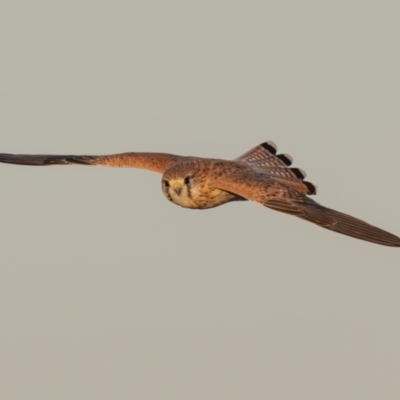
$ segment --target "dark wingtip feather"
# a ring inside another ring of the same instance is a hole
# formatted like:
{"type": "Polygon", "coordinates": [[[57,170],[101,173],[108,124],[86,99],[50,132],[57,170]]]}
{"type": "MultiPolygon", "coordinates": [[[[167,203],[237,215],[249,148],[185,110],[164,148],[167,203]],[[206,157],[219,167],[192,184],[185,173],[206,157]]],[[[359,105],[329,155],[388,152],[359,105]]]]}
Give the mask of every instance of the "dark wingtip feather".
{"type": "Polygon", "coordinates": [[[275,210],[293,215],[329,230],[362,240],[378,244],[393,247],[400,247],[400,237],[397,236],[354,217],[323,206],[307,197],[304,197],[295,201],[289,201],[281,199],[269,200],[263,203],[266,206],[275,210]]]}
{"type": "Polygon", "coordinates": [[[78,164],[87,165],[91,165],[95,164],[98,157],[94,156],[76,156],[68,155],[64,156],[54,155],[34,155],[14,154],[10,154],[0,153],[0,162],[5,163],[21,165],[39,166],[56,165],[78,164]]]}
{"type": "Polygon", "coordinates": [[[3,163],[11,164],[26,165],[44,165],[43,163],[43,159],[33,156],[16,154],[0,153],[0,162],[3,163]]]}
{"type": "Polygon", "coordinates": [[[396,247],[400,247],[400,237],[383,230],[357,218],[323,206],[307,198],[303,204],[300,203],[300,208],[304,214],[299,217],[317,224],[327,229],[363,240],[386,246],[396,247]]]}

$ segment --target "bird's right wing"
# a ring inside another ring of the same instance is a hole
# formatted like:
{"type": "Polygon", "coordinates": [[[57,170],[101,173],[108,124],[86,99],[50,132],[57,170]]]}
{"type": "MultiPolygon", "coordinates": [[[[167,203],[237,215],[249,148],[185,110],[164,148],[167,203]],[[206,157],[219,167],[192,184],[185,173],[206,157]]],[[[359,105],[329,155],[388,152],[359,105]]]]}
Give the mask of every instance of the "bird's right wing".
{"type": "Polygon", "coordinates": [[[100,156],[88,155],[38,155],[12,154],[0,153],[0,162],[12,164],[37,166],[60,165],[74,164],[87,165],[95,165],[115,167],[126,167],[146,169],[156,172],[163,173],[170,167],[186,157],[162,153],[124,153],[100,156]]]}

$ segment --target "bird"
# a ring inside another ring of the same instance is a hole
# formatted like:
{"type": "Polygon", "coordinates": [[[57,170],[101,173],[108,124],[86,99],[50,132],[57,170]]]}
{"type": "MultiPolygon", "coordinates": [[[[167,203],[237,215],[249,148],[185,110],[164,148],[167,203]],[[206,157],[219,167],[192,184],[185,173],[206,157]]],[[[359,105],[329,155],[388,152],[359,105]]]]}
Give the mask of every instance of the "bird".
{"type": "Polygon", "coordinates": [[[193,209],[208,209],[234,201],[252,201],[274,210],[295,216],[329,230],[362,240],[386,246],[400,247],[400,238],[397,236],[354,217],[323,206],[309,197],[318,193],[314,184],[305,180],[306,174],[302,169],[291,167],[293,160],[289,154],[277,154],[277,147],[274,142],[268,141],[260,144],[233,160],[214,159],[161,153],[132,152],[100,156],[92,155],[33,155],[0,153],[0,163],[36,166],[65,165],[71,164],[138,168],[152,171],[162,174],[161,184],[163,193],[168,200],[182,207],[193,209]]]}

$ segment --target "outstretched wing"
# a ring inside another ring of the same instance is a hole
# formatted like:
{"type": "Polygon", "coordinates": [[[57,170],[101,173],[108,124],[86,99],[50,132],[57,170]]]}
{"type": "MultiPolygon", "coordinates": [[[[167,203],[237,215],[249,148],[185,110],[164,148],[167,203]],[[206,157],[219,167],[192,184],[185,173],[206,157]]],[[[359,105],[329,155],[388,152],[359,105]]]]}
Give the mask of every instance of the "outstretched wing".
{"type": "Polygon", "coordinates": [[[293,215],[333,231],[367,241],[388,246],[400,247],[400,238],[392,234],[349,215],[325,207],[314,201],[303,194],[273,179],[263,179],[262,174],[253,173],[255,174],[248,174],[220,177],[213,184],[215,187],[259,203],[271,209],[293,215]]]}
{"type": "Polygon", "coordinates": [[[101,156],[85,155],[81,156],[75,155],[38,155],[10,154],[0,153],[0,162],[12,164],[40,166],[76,164],[85,165],[95,165],[115,167],[126,167],[146,169],[156,172],[163,173],[171,166],[185,158],[176,155],[161,153],[125,153],[101,156]]]}
{"type": "Polygon", "coordinates": [[[388,246],[400,247],[400,238],[390,233],[354,217],[323,206],[309,198],[304,197],[296,201],[289,202],[285,201],[273,201],[265,203],[266,206],[275,210],[291,214],[330,230],[346,235],[367,241],[388,246]]]}
{"type": "Polygon", "coordinates": [[[295,168],[291,167],[293,160],[291,156],[287,154],[277,154],[277,147],[275,143],[270,141],[261,144],[255,147],[236,159],[235,161],[239,161],[243,162],[259,173],[267,174],[272,177],[282,180],[283,184],[291,185],[295,189],[304,192],[309,195],[316,194],[316,186],[310,182],[304,181],[306,175],[305,171],[299,168],[295,168]]]}

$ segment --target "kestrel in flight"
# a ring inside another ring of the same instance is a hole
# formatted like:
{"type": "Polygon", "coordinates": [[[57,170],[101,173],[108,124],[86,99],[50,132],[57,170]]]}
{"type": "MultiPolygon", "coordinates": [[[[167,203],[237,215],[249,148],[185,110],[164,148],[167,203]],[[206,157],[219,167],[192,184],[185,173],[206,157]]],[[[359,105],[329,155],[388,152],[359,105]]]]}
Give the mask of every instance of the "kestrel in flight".
{"type": "Polygon", "coordinates": [[[293,215],[333,231],[367,241],[388,246],[400,247],[400,238],[392,234],[353,217],[323,206],[307,196],[316,194],[316,187],[311,183],[304,180],[306,174],[300,169],[290,167],[293,158],[286,154],[277,154],[277,146],[270,141],[259,145],[234,160],[224,160],[182,156],[160,153],[126,153],[102,156],[50,155],[26,155],[0,154],[0,162],[14,164],[42,166],[73,164],[140,168],[162,173],[162,190],[167,199],[176,204],[186,208],[201,209],[216,207],[231,201],[246,200],[254,201],[274,210],[293,215]]]}

